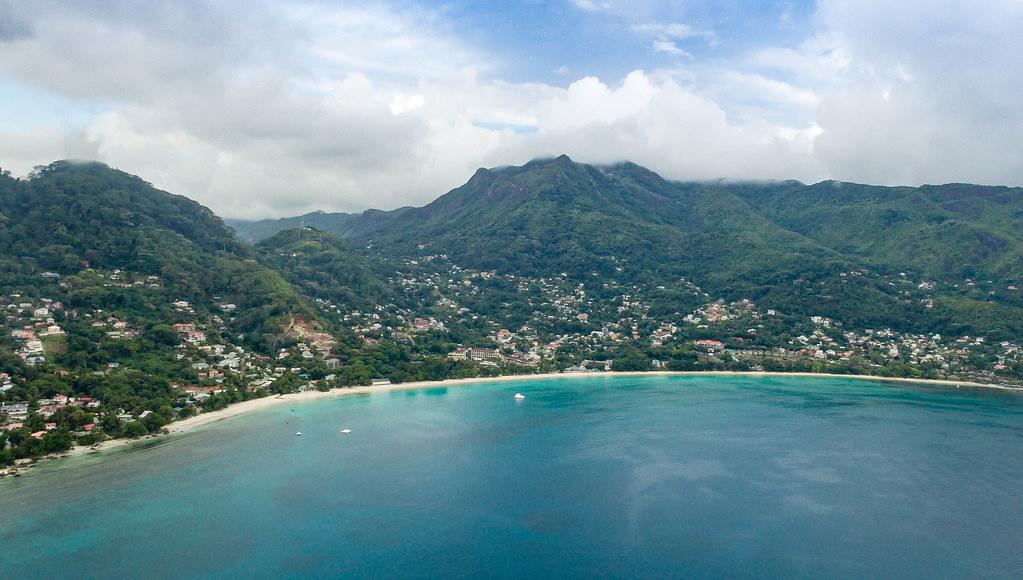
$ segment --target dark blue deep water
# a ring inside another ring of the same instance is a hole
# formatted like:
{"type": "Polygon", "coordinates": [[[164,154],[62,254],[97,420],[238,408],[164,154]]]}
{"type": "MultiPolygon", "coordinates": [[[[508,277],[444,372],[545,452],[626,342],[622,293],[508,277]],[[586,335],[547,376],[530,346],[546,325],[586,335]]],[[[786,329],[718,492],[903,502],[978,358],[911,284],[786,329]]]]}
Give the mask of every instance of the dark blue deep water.
{"type": "Polygon", "coordinates": [[[20,479],[0,481],[0,577],[522,577],[1019,577],[1023,572],[1023,397],[1016,393],[889,384],[841,379],[676,377],[596,377],[489,384],[389,393],[280,405],[139,448],[45,464],[20,479]]]}

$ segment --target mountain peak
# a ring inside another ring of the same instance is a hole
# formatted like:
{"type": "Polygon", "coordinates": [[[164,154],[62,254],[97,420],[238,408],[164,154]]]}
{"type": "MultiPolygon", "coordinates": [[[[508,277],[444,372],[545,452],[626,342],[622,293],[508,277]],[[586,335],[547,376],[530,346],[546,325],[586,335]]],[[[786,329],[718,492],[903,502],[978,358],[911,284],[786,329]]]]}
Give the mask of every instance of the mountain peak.
{"type": "Polygon", "coordinates": [[[556,157],[544,157],[532,159],[520,168],[546,167],[551,166],[557,166],[566,167],[579,165],[566,154],[563,154],[556,157]]]}

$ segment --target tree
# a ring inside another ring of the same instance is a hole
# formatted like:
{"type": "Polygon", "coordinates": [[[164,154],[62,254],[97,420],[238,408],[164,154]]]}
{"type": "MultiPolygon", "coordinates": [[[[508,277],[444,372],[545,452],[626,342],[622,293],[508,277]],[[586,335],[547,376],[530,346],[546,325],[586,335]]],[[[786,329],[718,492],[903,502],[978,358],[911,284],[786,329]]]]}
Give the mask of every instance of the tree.
{"type": "Polygon", "coordinates": [[[126,437],[137,438],[145,435],[149,432],[144,424],[138,421],[131,421],[124,425],[124,429],[123,432],[126,437]]]}
{"type": "Polygon", "coordinates": [[[631,349],[618,355],[613,361],[613,370],[618,371],[646,371],[650,370],[650,360],[642,353],[635,349],[631,349]]]}

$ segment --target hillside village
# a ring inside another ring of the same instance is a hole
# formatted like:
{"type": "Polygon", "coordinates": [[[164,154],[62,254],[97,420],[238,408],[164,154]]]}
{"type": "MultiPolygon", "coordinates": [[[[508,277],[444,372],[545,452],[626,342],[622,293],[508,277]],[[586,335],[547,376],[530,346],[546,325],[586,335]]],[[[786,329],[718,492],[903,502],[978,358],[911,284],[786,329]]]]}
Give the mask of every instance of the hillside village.
{"type": "MultiPolygon", "coordinates": [[[[278,393],[361,384],[387,384],[408,379],[386,361],[393,356],[414,361],[449,361],[434,370],[434,378],[542,372],[598,372],[616,370],[751,370],[828,372],[957,379],[1019,385],[1023,362],[1020,345],[1010,341],[987,341],[984,337],[905,333],[886,328],[860,329],[823,316],[798,317],[759,306],[749,299],[728,302],[706,294],[696,285],[682,278],[671,288],[600,280],[580,284],[564,276],[534,278],[459,267],[442,254],[406,260],[390,281],[414,307],[377,304],[367,311],[317,298],[316,309],[339,328],[337,336],[315,330],[316,326],[293,320],[275,351],[256,352],[228,330],[238,307],[221,301],[211,310],[198,310],[184,299],[170,299],[166,307],[176,321],[161,333],[173,353],[162,360],[175,376],[156,400],[122,395],[102,384],[127,380],[147,370],[127,355],[138,341],[157,332],[125,313],[101,309],[69,308],[58,298],[72,283],[161,295],[161,278],[117,270],[86,270],[71,283],[50,272],[40,276],[54,293],[13,293],[0,297],[6,340],[32,377],[6,372],[0,375],[0,430],[6,450],[27,448],[16,465],[38,454],[59,452],[73,445],[92,445],[107,437],[144,435],[159,432],[168,421],[215,409],[235,401],[278,393]],[[92,388],[82,393],[65,369],[77,354],[68,350],[69,335],[86,335],[98,350],[89,362],[92,388]],[[51,384],[39,377],[57,377],[51,384]]],[[[894,278],[906,300],[927,301],[935,283],[894,278]]],[[[965,279],[963,288],[974,288],[978,283],[965,279]]]]}
{"type": "MultiPolygon", "coordinates": [[[[603,280],[590,285],[570,283],[564,278],[535,278],[469,270],[450,263],[442,254],[406,262],[413,267],[429,264],[441,267],[404,276],[397,281],[407,292],[433,296],[431,324],[454,327],[467,324],[483,329],[486,340],[460,345],[448,354],[452,359],[473,361],[482,366],[516,365],[537,368],[547,361],[547,368],[561,371],[591,369],[645,370],[656,369],[811,370],[821,372],[856,372],[1016,383],[1019,371],[1020,346],[1007,340],[989,344],[984,337],[905,333],[886,328],[853,329],[823,316],[797,317],[759,307],[748,299],[730,302],[708,296],[699,287],[682,278],[670,293],[673,307],[684,301],[697,305],[690,310],[664,314],[665,287],[624,286],[603,280]],[[510,330],[499,316],[487,315],[499,299],[514,294],[520,304],[503,303],[503,310],[520,308],[512,317],[522,324],[510,330]],[[625,348],[643,352],[642,360],[628,360],[628,369],[612,365],[625,348]]],[[[930,304],[934,282],[912,282],[900,274],[889,283],[900,287],[904,299],[930,304]]],[[[972,288],[977,283],[966,279],[962,286],[972,288]]],[[[859,271],[846,274],[852,279],[865,273],[859,271]]]]}

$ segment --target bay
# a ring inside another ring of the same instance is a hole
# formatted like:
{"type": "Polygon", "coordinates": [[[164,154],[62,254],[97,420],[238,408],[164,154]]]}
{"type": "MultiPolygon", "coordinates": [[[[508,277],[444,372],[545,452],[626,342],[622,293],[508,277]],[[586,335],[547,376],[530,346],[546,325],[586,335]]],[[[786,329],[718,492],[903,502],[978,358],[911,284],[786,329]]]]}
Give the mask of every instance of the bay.
{"type": "Polygon", "coordinates": [[[0,482],[0,576],[14,578],[93,577],[667,577],[935,577],[1015,577],[1023,566],[1018,533],[1023,529],[1023,398],[1018,393],[826,378],[786,377],[598,377],[520,381],[381,393],[278,405],[145,445],[41,465],[24,477],[0,482]]]}

